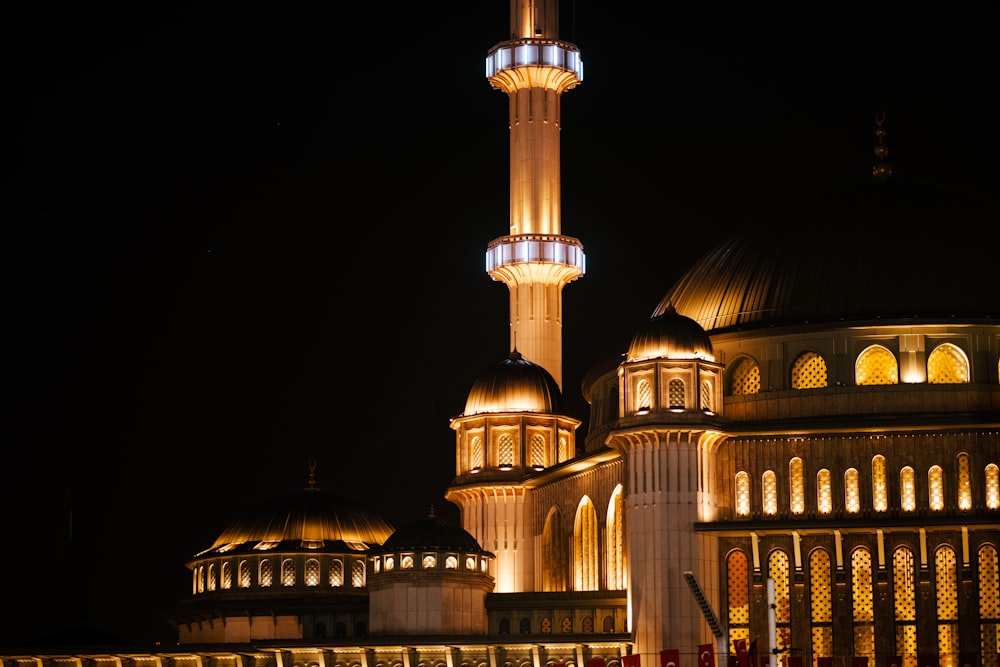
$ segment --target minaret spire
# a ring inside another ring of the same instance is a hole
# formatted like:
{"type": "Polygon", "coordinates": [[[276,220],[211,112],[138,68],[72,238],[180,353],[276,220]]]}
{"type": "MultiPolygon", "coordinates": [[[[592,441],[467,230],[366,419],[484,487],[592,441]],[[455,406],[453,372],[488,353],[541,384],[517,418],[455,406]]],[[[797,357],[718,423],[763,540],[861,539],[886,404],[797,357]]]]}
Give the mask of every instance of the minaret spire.
{"type": "Polygon", "coordinates": [[[487,248],[486,267],[491,278],[506,283],[510,292],[510,321],[512,345],[519,330],[518,343],[524,358],[544,367],[562,388],[562,288],[585,273],[585,258],[581,241],[561,234],[560,131],[562,93],[581,83],[584,73],[578,47],[558,39],[558,0],[511,0],[510,39],[494,46],[488,53],[485,67],[490,85],[507,93],[509,100],[510,157],[510,233],[492,241],[487,248]]]}

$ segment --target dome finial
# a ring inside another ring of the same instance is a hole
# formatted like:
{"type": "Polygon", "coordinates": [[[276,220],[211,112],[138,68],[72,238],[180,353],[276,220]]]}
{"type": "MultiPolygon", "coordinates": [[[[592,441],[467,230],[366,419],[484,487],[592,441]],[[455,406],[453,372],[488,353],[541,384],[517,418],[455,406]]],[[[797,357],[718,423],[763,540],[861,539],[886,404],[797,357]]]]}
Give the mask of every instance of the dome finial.
{"type": "Polygon", "coordinates": [[[317,464],[315,458],[308,460],[307,466],[308,470],[307,483],[305,490],[320,490],[316,482],[316,470],[317,464]]]}
{"type": "Polygon", "coordinates": [[[876,179],[881,181],[885,181],[891,176],[892,170],[891,166],[885,159],[888,154],[888,149],[883,142],[886,132],[883,126],[885,119],[885,112],[884,110],[876,114],[876,129],[875,133],[878,139],[874,152],[878,160],[873,167],[873,174],[876,179]]]}

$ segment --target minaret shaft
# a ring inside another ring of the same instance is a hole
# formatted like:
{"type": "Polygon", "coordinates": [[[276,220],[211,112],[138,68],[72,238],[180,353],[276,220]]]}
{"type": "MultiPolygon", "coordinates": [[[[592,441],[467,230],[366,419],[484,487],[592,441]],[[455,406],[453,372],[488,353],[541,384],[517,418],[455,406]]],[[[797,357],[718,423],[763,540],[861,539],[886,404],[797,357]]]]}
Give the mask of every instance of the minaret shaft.
{"type": "Polygon", "coordinates": [[[561,95],[582,81],[582,65],[576,45],[558,40],[558,0],[511,0],[511,39],[493,46],[486,59],[486,73],[492,86],[508,94],[509,103],[510,157],[510,202],[509,235],[491,241],[487,251],[487,271],[494,280],[503,281],[510,290],[510,347],[518,349],[524,358],[545,368],[562,388],[562,287],[584,274],[585,262],[581,243],[575,238],[561,236],[561,184],[560,161],[561,95]]]}

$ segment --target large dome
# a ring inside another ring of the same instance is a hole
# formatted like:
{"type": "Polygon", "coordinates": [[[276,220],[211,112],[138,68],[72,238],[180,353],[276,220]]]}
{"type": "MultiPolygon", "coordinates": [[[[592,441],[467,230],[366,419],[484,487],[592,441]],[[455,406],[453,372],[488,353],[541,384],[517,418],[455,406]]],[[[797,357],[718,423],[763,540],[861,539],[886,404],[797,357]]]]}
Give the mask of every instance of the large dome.
{"type": "Polygon", "coordinates": [[[198,555],[250,550],[265,544],[271,549],[289,551],[322,549],[329,551],[349,550],[362,551],[383,544],[395,529],[377,514],[350,500],[320,490],[310,477],[310,482],[301,492],[278,497],[249,511],[232,522],[220,535],[209,549],[198,555]]]}
{"type": "Polygon", "coordinates": [[[658,317],[672,307],[698,322],[706,331],[717,332],[802,323],[912,319],[937,320],[1000,318],[1000,292],[993,274],[999,257],[994,234],[1000,226],[1000,207],[995,199],[967,191],[890,180],[871,182],[823,200],[792,208],[781,218],[759,222],[706,254],[681,277],[660,302],[653,314],[658,317]]]}
{"type": "Polygon", "coordinates": [[[558,413],[562,395],[555,380],[543,367],[524,359],[515,349],[503,362],[485,372],[476,379],[468,395],[463,416],[487,413],[520,412],[531,412],[551,414],[558,413]]]}

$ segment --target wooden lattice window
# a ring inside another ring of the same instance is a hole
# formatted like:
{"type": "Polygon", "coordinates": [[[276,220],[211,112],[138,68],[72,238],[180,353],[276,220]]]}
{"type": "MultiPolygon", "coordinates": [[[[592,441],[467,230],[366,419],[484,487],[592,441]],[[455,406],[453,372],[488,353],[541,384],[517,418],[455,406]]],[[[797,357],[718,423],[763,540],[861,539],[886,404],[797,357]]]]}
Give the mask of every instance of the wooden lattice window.
{"type": "Polygon", "coordinates": [[[872,345],[865,349],[858,357],[855,364],[855,384],[860,385],[886,385],[898,383],[898,363],[891,351],[880,345],[872,345]]]}
{"type": "Polygon", "coordinates": [[[968,383],[970,379],[970,370],[967,356],[962,349],[952,343],[943,343],[935,348],[927,358],[927,377],[928,383],[968,383]]]}
{"type": "Polygon", "coordinates": [[[791,370],[791,387],[796,390],[827,387],[827,374],[827,368],[824,358],[815,352],[809,351],[799,356],[794,363],[791,370]]]}
{"type": "Polygon", "coordinates": [[[742,357],[736,363],[730,373],[730,386],[731,394],[736,395],[746,395],[759,393],[761,381],[759,366],[756,361],[748,357],[742,357]]]}

